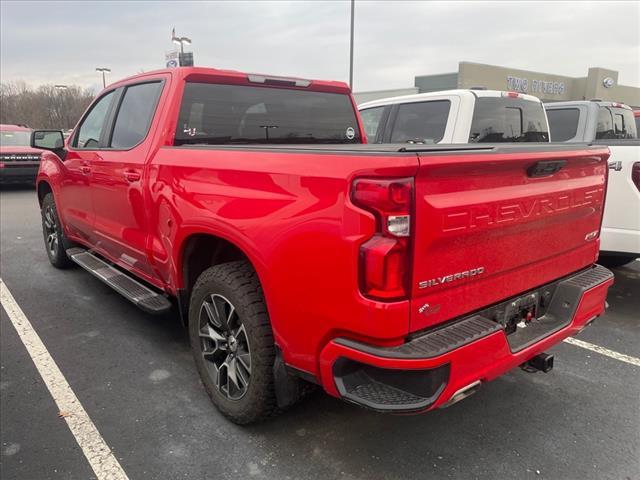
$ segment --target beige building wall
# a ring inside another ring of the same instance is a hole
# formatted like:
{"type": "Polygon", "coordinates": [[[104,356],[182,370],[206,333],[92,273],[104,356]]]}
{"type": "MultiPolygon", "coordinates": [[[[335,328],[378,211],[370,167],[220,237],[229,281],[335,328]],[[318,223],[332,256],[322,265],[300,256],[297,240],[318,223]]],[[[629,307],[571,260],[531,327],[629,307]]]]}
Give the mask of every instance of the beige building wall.
{"type": "Polygon", "coordinates": [[[596,98],[604,100],[621,102],[633,106],[640,107],[640,88],[622,85],[618,85],[618,72],[598,67],[589,68],[587,77],[577,78],[539,72],[467,62],[459,62],[458,88],[468,88],[481,86],[490,89],[517,91],[537,96],[545,101],[588,100],[596,98]]]}
{"type": "Polygon", "coordinates": [[[640,108],[640,88],[618,84],[618,72],[598,67],[589,68],[587,76],[577,78],[559,75],[470,62],[460,62],[458,72],[443,74],[416,76],[414,80],[416,87],[412,89],[387,90],[355,93],[355,97],[358,103],[381,98],[457,88],[465,88],[482,87],[493,90],[515,91],[534,95],[547,102],[554,101],[581,100],[599,99],[624,103],[633,107],[640,108]]]}

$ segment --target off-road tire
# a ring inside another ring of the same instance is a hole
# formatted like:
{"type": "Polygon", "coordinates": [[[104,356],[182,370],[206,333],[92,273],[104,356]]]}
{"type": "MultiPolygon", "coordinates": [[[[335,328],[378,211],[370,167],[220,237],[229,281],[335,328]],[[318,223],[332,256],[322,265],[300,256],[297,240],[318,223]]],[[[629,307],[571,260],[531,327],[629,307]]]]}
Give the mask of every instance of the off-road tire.
{"type": "Polygon", "coordinates": [[[71,267],[73,263],[67,256],[66,251],[70,243],[64,235],[63,229],[58,215],[56,205],[52,193],[47,193],[43,199],[41,210],[42,227],[45,247],[50,263],[56,268],[63,269],[71,267]]]}
{"type": "Polygon", "coordinates": [[[197,369],[208,395],[220,412],[236,424],[247,424],[263,420],[278,413],[277,403],[275,394],[273,368],[276,354],[272,329],[258,276],[252,266],[247,261],[235,261],[210,267],[199,276],[192,291],[189,306],[189,332],[191,347],[197,369]],[[222,296],[232,304],[236,313],[236,322],[244,327],[250,348],[250,378],[244,394],[241,398],[233,400],[216,386],[210,365],[203,355],[203,341],[200,334],[207,317],[202,317],[205,301],[209,301],[213,295],[222,296]]]}

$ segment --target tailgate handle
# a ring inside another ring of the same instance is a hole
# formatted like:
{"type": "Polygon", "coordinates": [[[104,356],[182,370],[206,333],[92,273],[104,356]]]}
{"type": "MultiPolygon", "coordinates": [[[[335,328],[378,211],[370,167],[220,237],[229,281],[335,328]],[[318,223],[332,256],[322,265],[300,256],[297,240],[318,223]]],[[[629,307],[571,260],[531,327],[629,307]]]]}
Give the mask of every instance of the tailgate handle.
{"type": "Polygon", "coordinates": [[[529,177],[540,177],[549,176],[554,174],[560,170],[566,165],[567,161],[565,160],[557,160],[553,161],[541,161],[537,162],[526,170],[529,177]]]}

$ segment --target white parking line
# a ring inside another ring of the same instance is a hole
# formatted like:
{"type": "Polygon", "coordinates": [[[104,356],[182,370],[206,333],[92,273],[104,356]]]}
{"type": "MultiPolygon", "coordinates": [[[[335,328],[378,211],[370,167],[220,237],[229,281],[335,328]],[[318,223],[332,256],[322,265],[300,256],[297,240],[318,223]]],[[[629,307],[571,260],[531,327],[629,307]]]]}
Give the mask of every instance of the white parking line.
{"type": "Polygon", "coordinates": [[[564,342],[604,355],[622,362],[628,363],[636,366],[640,367],[640,359],[638,358],[616,352],[600,346],[571,337],[570,337],[566,339],[565,338],[564,342]]]}
{"type": "Polygon", "coordinates": [[[45,383],[67,424],[88,461],[98,480],[128,480],[128,477],[106,443],[74,393],[38,335],[4,283],[0,277],[0,301],[45,383]]]}

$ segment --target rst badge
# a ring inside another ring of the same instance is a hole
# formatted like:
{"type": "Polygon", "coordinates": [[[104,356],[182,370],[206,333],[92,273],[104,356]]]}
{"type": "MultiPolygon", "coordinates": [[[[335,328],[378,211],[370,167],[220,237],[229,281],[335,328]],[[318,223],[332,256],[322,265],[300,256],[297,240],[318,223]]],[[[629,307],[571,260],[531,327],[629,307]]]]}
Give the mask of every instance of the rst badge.
{"type": "Polygon", "coordinates": [[[419,288],[422,289],[435,286],[442,284],[460,280],[477,276],[483,274],[485,271],[485,267],[477,267],[465,271],[447,275],[437,277],[433,279],[422,281],[418,284],[419,288]]]}

